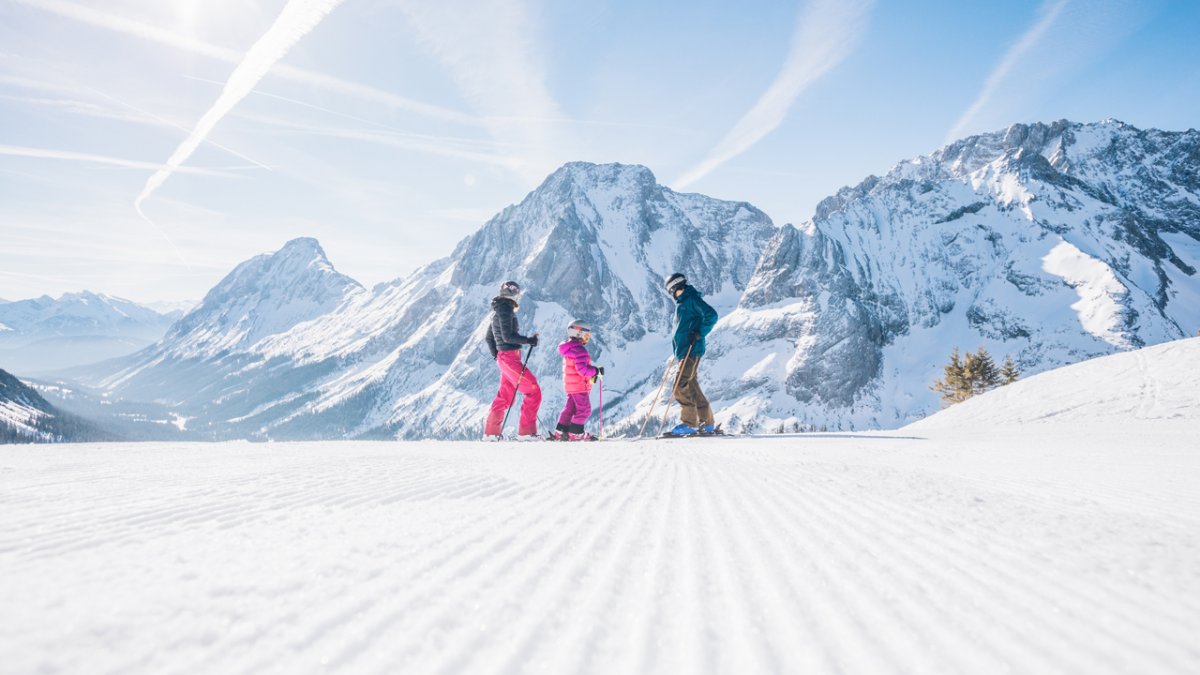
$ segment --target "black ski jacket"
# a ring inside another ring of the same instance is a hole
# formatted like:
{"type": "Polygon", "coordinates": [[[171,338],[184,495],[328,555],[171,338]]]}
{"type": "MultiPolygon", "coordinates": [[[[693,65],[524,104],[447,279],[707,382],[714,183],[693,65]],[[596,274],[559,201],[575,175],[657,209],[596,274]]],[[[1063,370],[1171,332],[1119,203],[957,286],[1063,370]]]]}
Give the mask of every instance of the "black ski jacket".
{"type": "Polygon", "coordinates": [[[518,329],[518,323],[515,313],[515,303],[509,298],[497,297],[492,300],[491,306],[493,311],[490,327],[487,332],[486,339],[489,348],[494,358],[502,351],[511,351],[520,349],[522,345],[533,344],[532,338],[521,335],[518,329]]]}

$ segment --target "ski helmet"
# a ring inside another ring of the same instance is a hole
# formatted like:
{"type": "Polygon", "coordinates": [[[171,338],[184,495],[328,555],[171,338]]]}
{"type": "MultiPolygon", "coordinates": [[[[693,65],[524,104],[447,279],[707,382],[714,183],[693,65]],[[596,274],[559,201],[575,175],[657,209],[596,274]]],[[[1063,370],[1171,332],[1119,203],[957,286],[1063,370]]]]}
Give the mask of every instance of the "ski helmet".
{"type": "Polygon", "coordinates": [[[665,287],[668,293],[673,293],[687,283],[686,277],[681,273],[676,272],[665,279],[665,287]]]}
{"type": "Polygon", "coordinates": [[[569,338],[583,340],[585,341],[589,339],[591,331],[590,327],[584,322],[580,320],[575,320],[567,327],[567,334],[569,338]]]}
{"type": "Polygon", "coordinates": [[[499,297],[508,298],[515,300],[521,295],[522,290],[518,283],[510,280],[503,283],[500,288],[499,297]]]}

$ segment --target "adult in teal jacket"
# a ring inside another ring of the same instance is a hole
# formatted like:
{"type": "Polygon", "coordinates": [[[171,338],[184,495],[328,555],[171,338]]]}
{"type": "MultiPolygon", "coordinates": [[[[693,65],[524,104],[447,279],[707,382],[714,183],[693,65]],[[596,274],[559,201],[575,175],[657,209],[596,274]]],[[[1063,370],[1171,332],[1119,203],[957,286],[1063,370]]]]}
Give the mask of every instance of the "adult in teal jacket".
{"type": "Polygon", "coordinates": [[[706,350],[706,337],[718,321],[718,313],[704,301],[700,292],[687,283],[686,277],[680,273],[674,273],[665,280],[666,289],[676,302],[675,327],[673,338],[674,355],[680,362],[680,369],[677,376],[674,396],[681,406],[680,423],[669,432],[675,435],[715,434],[715,421],[710,405],[698,382],[698,369],[700,361],[706,350]]]}

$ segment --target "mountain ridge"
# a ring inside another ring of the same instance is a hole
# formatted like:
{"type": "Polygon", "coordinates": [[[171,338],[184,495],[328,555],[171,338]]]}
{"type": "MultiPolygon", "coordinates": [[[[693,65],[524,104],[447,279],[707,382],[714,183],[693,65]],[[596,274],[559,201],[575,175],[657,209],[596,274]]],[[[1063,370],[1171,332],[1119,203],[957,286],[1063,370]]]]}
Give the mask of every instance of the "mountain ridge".
{"type": "Polygon", "coordinates": [[[131,301],[102,293],[84,291],[64,293],[56,299],[48,295],[0,304],[0,365],[24,374],[47,373],[132,353],[159,340],[179,316],[177,312],[161,312],[131,301]]]}
{"type": "MultiPolygon", "coordinates": [[[[704,369],[706,389],[729,427],[805,422],[840,428],[901,426],[938,408],[928,388],[953,345],[987,344],[994,354],[1011,353],[1028,373],[1190,334],[1200,306],[1195,270],[1200,261],[1200,180],[1189,167],[1200,149],[1196,132],[1142,131],[1119,122],[1083,123],[1024,124],[962,140],[840,190],[819,204],[811,221],[779,227],[751,204],[670,191],[645,166],[572,162],[557,170],[520,202],[503,209],[445,257],[393,282],[368,290],[336,272],[313,239],[288,243],[303,265],[284,266],[290,276],[316,282],[296,287],[321,299],[260,323],[241,321],[289,305],[274,284],[254,284],[272,269],[258,257],[239,266],[190,314],[159,345],[93,381],[116,394],[176,402],[218,434],[280,438],[457,436],[476,435],[477,419],[494,392],[495,372],[480,341],[490,299],[501,281],[515,277],[527,287],[519,316],[524,330],[548,335],[574,318],[589,321],[597,329],[591,350],[597,362],[610,364],[607,418],[615,429],[634,427],[648,408],[663,371],[672,305],[660,288],[663,275],[682,270],[722,313],[704,369]],[[254,269],[242,293],[231,293],[247,264],[254,269]],[[185,392],[171,382],[186,377],[193,387],[185,392]],[[248,312],[242,296],[256,298],[248,312]]],[[[556,405],[556,355],[541,349],[529,361],[547,393],[544,411],[556,405]]]]}

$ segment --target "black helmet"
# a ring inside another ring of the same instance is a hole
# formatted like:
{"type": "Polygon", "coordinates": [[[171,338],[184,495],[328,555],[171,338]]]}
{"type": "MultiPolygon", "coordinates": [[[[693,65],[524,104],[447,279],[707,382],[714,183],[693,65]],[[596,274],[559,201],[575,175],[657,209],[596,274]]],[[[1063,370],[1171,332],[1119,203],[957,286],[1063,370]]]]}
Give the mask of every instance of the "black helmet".
{"type": "Polygon", "coordinates": [[[676,272],[667,277],[664,284],[668,293],[673,293],[687,283],[686,277],[681,273],[676,272]]]}

